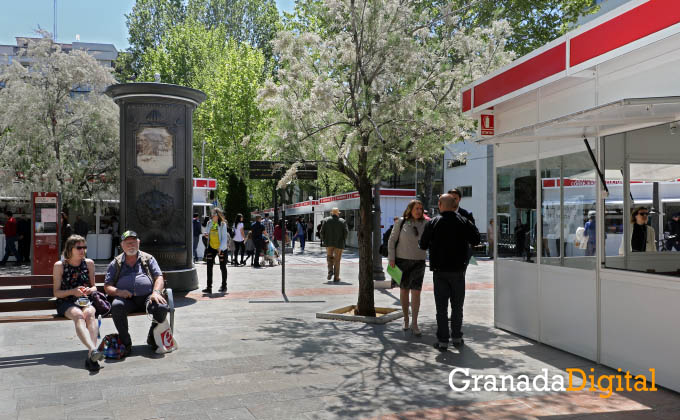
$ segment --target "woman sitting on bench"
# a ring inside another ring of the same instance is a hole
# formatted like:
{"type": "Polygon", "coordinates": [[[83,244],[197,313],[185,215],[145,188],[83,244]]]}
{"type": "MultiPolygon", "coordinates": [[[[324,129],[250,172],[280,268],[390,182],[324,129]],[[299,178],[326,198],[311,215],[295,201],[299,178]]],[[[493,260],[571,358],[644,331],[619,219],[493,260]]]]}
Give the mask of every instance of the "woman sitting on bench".
{"type": "Polygon", "coordinates": [[[104,355],[96,350],[96,346],[98,331],[97,321],[95,317],[95,309],[89,302],[88,295],[97,290],[95,284],[95,266],[93,260],[85,258],[87,246],[85,238],[78,235],[71,235],[65,242],[62,259],[54,264],[53,273],[53,289],[54,295],[57,299],[57,310],[58,314],[74,321],[76,332],[79,339],[88,348],[88,356],[85,362],[86,368],[93,373],[100,369],[98,362],[103,359],[104,355]]]}

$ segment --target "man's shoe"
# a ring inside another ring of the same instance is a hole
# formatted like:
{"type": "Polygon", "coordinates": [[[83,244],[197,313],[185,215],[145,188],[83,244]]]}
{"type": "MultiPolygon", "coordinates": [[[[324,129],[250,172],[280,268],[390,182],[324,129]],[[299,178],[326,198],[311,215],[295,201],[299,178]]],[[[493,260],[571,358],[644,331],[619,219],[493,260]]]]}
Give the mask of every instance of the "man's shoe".
{"type": "Polygon", "coordinates": [[[335,283],[339,283],[341,280],[338,278],[337,278],[332,281],[335,283]]]}
{"type": "Polygon", "coordinates": [[[97,372],[99,371],[101,367],[98,362],[91,360],[91,356],[88,356],[85,361],[85,366],[88,371],[93,372],[97,372]]]}
{"type": "Polygon", "coordinates": [[[459,347],[463,345],[464,343],[464,342],[463,338],[454,338],[450,341],[452,341],[452,345],[455,347],[459,347]]]}
{"type": "Polygon", "coordinates": [[[206,288],[202,290],[202,293],[206,294],[210,294],[212,293],[211,288],[206,288]]]}
{"type": "Polygon", "coordinates": [[[222,293],[226,293],[227,291],[227,287],[228,286],[224,285],[220,287],[219,292],[222,293]]]}
{"type": "Polygon", "coordinates": [[[443,353],[447,351],[448,345],[447,343],[441,343],[437,341],[433,345],[433,347],[443,353]]]}
{"type": "Polygon", "coordinates": [[[329,280],[331,280],[333,276],[333,272],[329,272],[327,276],[327,280],[331,281],[329,280]]]}

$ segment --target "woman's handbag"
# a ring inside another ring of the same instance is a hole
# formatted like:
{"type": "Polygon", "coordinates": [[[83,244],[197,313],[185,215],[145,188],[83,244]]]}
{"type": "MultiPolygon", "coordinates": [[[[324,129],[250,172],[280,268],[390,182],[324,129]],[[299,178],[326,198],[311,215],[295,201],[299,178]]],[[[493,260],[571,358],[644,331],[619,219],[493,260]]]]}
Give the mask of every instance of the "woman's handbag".
{"type": "Polygon", "coordinates": [[[106,316],[110,312],[111,308],[111,303],[107,299],[106,295],[98,291],[93,291],[88,297],[93,307],[95,308],[96,312],[95,316],[106,316]]]}

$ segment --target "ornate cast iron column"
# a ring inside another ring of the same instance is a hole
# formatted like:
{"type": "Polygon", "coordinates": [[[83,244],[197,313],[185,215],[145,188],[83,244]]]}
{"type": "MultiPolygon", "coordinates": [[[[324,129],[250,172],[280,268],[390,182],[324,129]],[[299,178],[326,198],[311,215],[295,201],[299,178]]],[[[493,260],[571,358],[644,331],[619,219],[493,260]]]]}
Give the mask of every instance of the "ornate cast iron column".
{"type": "Polygon", "coordinates": [[[192,116],[194,109],[207,98],[203,92],[182,86],[158,83],[129,83],[108,86],[106,92],[120,106],[120,213],[121,219],[120,232],[130,229],[138,233],[141,240],[141,249],[153,255],[157,260],[163,272],[168,286],[178,291],[190,291],[198,288],[198,280],[192,254],[192,116]]]}

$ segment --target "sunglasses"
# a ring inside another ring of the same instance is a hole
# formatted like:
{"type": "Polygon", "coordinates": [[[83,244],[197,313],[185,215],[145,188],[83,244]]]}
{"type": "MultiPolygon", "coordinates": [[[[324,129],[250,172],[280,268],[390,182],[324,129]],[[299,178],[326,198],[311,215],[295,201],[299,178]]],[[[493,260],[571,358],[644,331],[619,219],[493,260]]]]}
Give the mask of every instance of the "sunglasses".
{"type": "Polygon", "coordinates": [[[87,250],[87,246],[76,246],[75,248],[78,250],[87,250]]]}
{"type": "Polygon", "coordinates": [[[650,214],[647,212],[639,212],[638,215],[643,216],[647,216],[650,214]]]}

